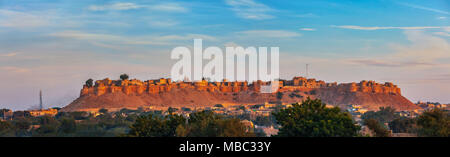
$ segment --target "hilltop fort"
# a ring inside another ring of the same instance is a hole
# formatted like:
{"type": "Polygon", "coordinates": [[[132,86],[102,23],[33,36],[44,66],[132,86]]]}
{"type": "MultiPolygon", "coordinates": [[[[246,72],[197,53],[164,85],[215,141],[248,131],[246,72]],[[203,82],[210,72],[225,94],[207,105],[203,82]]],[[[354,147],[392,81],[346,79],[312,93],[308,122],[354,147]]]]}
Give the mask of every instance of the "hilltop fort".
{"type": "Polygon", "coordinates": [[[277,92],[265,94],[260,92],[262,85],[268,85],[272,82],[259,81],[251,82],[241,81],[243,82],[235,81],[231,82],[224,80],[221,82],[210,82],[206,80],[191,82],[183,81],[175,82],[164,78],[153,80],[142,81],[134,79],[114,80],[107,78],[102,80],[98,80],[92,85],[84,85],[80,93],[80,97],[63,109],[67,111],[82,110],[96,110],[100,108],[126,108],[149,107],[157,108],[160,107],[178,107],[182,106],[197,107],[211,106],[217,104],[224,104],[239,105],[265,103],[293,103],[302,101],[308,97],[321,99],[328,104],[343,107],[347,105],[356,104],[361,105],[371,110],[375,110],[383,106],[390,106],[400,110],[412,110],[417,108],[415,105],[401,95],[401,90],[397,86],[390,82],[382,83],[377,83],[374,81],[362,81],[358,83],[327,83],[323,81],[314,79],[309,79],[302,77],[295,77],[291,80],[278,80],[279,88],[277,92]]]}
{"type": "MultiPolygon", "coordinates": [[[[226,79],[222,82],[209,82],[205,80],[194,82],[173,82],[169,79],[161,78],[162,79],[142,81],[134,79],[130,80],[111,80],[107,78],[105,79],[96,81],[94,86],[90,87],[87,84],[83,86],[80,96],[94,95],[99,96],[108,93],[124,92],[126,95],[137,94],[155,94],[163,92],[168,92],[174,89],[194,89],[200,91],[204,91],[213,92],[217,91],[231,93],[248,92],[246,91],[260,92],[261,86],[264,85],[268,85],[272,82],[257,81],[250,84],[246,81],[242,82],[235,81],[229,83],[226,79]]],[[[292,91],[309,91],[313,89],[334,88],[339,88],[344,91],[353,92],[379,93],[397,95],[401,95],[400,90],[397,86],[390,82],[387,82],[383,84],[376,83],[375,81],[362,81],[359,83],[349,83],[337,84],[336,82],[332,83],[325,83],[324,81],[312,79],[307,79],[303,77],[295,77],[291,80],[283,80],[277,81],[279,84],[278,92],[292,91]]]]}

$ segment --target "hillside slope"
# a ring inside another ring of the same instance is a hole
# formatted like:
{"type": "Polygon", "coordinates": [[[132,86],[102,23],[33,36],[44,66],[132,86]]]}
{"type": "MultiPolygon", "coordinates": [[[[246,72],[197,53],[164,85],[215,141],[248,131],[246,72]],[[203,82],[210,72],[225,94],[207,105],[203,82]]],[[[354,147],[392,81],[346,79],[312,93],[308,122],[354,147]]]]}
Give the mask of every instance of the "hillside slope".
{"type": "Polygon", "coordinates": [[[247,104],[261,104],[267,102],[276,102],[291,103],[300,102],[308,97],[322,99],[325,103],[336,106],[343,107],[350,104],[357,104],[370,110],[376,110],[380,107],[385,107],[389,106],[399,110],[413,110],[419,108],[402,95],[377,93],[359,92],[351,92],[339,91],[328,89],[318,89],[313,93],[310,91],[284,91],[281,99],[277,99],[277,94],[265,94],[249,91],[234,93],[228,93],[217,91],[211,92],[185,88],[187,89],[176,89],[166,92],[154,94],[143,93],[141,94],[126,94],[122,92],[108,93],[99,96],[93,95],[87,95],[79,97],[70,104],[63,108],[62,111],[96,111],[101,108],[113,109],[147,107],[159,108],[170,107],[192,107],[190,108],[212,106],[216,104],[230,104],[234,105],[247,104]]]}

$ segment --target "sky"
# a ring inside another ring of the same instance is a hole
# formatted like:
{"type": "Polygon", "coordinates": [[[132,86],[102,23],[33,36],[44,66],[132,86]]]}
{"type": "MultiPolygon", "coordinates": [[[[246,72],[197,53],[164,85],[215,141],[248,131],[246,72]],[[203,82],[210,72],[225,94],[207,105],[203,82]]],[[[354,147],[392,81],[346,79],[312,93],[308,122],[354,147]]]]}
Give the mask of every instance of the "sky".
{"type": "Polygon", "coordinates": [[[280,47],[280,77],[286,79],[305,75],[305,66],[309,63],[309,77],[331,82],[345,83],[366,80],[374,80],[378,82],[392,82],[400,87],[403,95],[412,101],[435,101],[443,103],[450,103],[450,0],[384,0],[362,1],[324,0],[305,1],[279,0],[275,1],[263,0],[202,0],[198,1],[152,0],[140,1],[74,0],[0,0],[0,73],[2,77],[0,84],[0,108],[9,108],[15,110],[23,110],[37,106],[39,102],[39,90],[43,91],[45,107],[63,107],[78,97],[83,84],[88,78],[99,79],[107,78],[117,79],[121,73],[128,73],[130,77],[145,80],[170,76],[170,67],[178,61],[170,59],[170,53],[173,48],[180,46],[193,47],[193,38],[202,38],[204,46],[213,46],[224,47],[230,45],[280,47]]]}

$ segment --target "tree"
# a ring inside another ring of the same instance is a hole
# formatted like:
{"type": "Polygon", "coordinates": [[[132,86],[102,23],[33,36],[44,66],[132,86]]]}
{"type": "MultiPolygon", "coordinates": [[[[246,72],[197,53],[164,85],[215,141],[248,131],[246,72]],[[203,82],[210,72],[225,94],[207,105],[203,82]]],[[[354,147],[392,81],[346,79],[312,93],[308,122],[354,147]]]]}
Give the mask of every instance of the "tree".
{"type": "Polygon", "coordinates": [[[376,137],[388,137],[390,136],[390,132],[384,127],[383,126],[380,122],[375,119],[366,119],[365,118],[364,123],[368,128],[374,132],[376,137]]]}
{"type": "Polygon", "coordinates": [[[0,135],[1,137],[8,136],[14,136],[14,129],[12,124],[8,121],[0,121],[0,135]]]}
{"type": "Polygon", "coordinates": [[[393,132],[394,133],[415,133],[416,131],[416,120],[411,118],[402,117],[400,118],[395,119],[389,123],[389,127],[393,132]]]}
{"type": "Polygon", "coordinates": [[[147,115],[139,117],[131,127],[128,136],[137,137],[171,137],[175,136],[184,137],[238,137],[253,136],[253,133],[248,133],[245,126],[241,123],[240,119],[234,118],[227,118],[220,115],[215,114],[210,111],[203,111],[199,112],[191,113],[188,120],[182,116],[174,114],[170,114],[163,117],[152,114],[147,115]]]}
{"type": "Polygon", "coordinates": [[[186,120],[182,116],[174,115],[169,115],[162,118],[153,114],[148,114],[150,115],[142,116],[136,119],[135,123],[130,126],[130,130],[128,134],[129,136],[136,137],[174,137],[176,134],[176,130],[179,126],[184,124],[186,120]]]}
{"type": "Polygon", "coordinates": [[[191,113],[189,117],[188,124],[184,127],[178,128],[177,133],[178,136],[201,137],[243,137],[254,136],[253,133],[247,131],[246,127],[242,124],[240,119],[236,118],[228,118],[221,115],[215,114],[211,111],[202,111],[200,112],[191,113]],[[181,132],[182,134],[178,134],[181,132]]]}
{"type": "Polygon", "coordinates": [[[282,99],[283,97],[283,93],[281,92],[277,92],[277,96],[276,94],[277,99],[282,99]]]}
{"type": "Polygon", "coordinates": [[[28,130],[30,129],[32,123],[30,119],[22,117],[18,118],[15,118],[13,122],[15,130],[15,135],[18,136],[28,136],[30,135],[28,130]]]}
{"type": "Polygon", "coordinates": [[[74,119],[72,118],[64,118],[62,119],[61,120],[61,124],[59,128],[59,132],[66,133],[71,133],[76,131],[76,124],[74,119]]]}
{"type": "Polygon", "coordinates": [[[449,137],[450,133],[449,124],[450,126],[449,112],[441,109],[436,108],[428,111],[426,111],[421,115],[419,116],[417,120],[417,124],[419,128],[418,132],[420,136],[442,137],[449,137]]]}
{"type": "Polygon", "coordinates": [[[309,98],[300,104],[296,103],[291,107],[285,109],[281,109],[279,112],[273,113],[278,123],[281,127],[277,136],[292,137],[296,136],[305,137],[349,137],[356,136],[360,128],[354,123],[350,114],[346,112],[342,112],[338,107],[330,108],[326,108],[322,101],[318,99],[312,100],[309,98]]]}
{"type": "Polygon", "coordinates": [[[395,109],[394,109],[390,107],[381,107],[380,106],[379,111],[373,112],[375,111],[371,111],[364,113],[361,117],[361,119],[365,120],[366,119],[374,119],[381,123],[388,123],[395,119],[395,118],[399,118],[399,116],[395,114],[395,109]]]}
{"type": "Polygon", "coordinates": [[[3,118],[5,113],[12,111],[9,109],[2,108],[4,109],[0,109],[0,118],[3,118]]]}
{"type": "Polygon", "coordinates": [[[120,77],[121,80],[125,80],[129,79],[129,76],[126,74],[121,74],[120,77]]]}
{"type": "Polygon", "coordinates": [[[94,83],[93,79],[89,78],[91,79],[88,79],[85,83],[86,86],[89,87],[93,87],[94,83]]]}
{"type": "Polygon", "coordinates": [[[175,108],[169,107],[167,111],[169,114],[170,115],[171,115],[179,109],[175,108]]]}
{"type": "Polygon", "coordinates": [[[100,108],[102,109],[99,109],[99,113],[103,114],[107,114],[108,112],[108,110],[104,108],[100,108]]]}

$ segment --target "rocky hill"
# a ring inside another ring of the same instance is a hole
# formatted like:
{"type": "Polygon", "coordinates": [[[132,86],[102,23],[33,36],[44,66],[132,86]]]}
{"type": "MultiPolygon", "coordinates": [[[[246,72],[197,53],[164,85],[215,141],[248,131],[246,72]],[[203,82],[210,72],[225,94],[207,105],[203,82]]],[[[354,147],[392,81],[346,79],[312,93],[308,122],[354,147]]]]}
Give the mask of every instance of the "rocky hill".
{"type": "Polygon", "coordinates": [[[291,103],[300,102],[308,97],[322,99],[325,103],[346,108],[345,107],[350,104],[359,105],[370,110],[376,110],[380,107],[390,106],[398,110],[411,110],[418,109],[418,107],[401,95],[401,90],[395,85],[389,82],[382,84],[371,81],[362,81],[358,83],[345,83],[341,84],[333,83],[327,83],[313,79],[307,79],[303,77],[295,77],[291,80],[280,80],[278,92],[272,93],[260,93],[261,86],[270,84],[270,82],[257,81],[249,84],[248,82],[229,82],[225,80],[222,82],[209,82],[205,80],[196,82],[173,82],[169,79],[163,79],[142,81],[138,80],[113,80],[107,79],[95,81],[95,85],[84,85],[79,97],[70,104],[62,109],[62,111],[96,111],[101,108],[106,108],[111,110],[115,110],[123,108],[137,108],[141,107],[146,108],[161,109],[169,107],[182,107],[199,108],[212,106],[216,104],[237,105],[246,105],[267,103],[291,103]]]}

